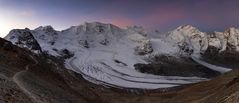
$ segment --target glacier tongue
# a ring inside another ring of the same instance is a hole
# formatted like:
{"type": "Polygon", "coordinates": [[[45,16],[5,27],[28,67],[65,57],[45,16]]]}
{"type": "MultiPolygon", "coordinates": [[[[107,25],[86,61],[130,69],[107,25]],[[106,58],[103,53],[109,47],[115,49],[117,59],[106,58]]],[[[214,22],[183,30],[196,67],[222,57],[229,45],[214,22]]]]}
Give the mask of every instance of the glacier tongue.
{"type": "Polygon", "coordinates": [[[201,60],[199,55],[191,55],[191,58],[196,62],[199,64],[200,64],[213,70],[217,71],[221,73],[225,73],[231,71],[232,69],[219,66],[218,66],[211,64],[208,63],[202,60],[201,60]]]}

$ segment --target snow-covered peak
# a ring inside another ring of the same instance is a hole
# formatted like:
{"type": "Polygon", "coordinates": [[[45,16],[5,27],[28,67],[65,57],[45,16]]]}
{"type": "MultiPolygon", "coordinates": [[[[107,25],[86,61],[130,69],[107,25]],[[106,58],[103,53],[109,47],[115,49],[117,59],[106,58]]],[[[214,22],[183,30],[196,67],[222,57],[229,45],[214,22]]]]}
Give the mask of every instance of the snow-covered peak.
{"type": "Polygon", "coordinates": [[[226,45],[230,46],[228,47],[237,51],[239,51],[239,45],[238,47],[239,41],[239,29],[234,28],[231,28],[227,29],[224,33],[224,39],[226,39],[228,44],[226,45]]]}
{"type": "Polygon", "coordinates": [[[147,32],[145,30],[142,26],[131,26],[127,27],[127,32],[130,34],[134,34],[135,33],[139,34],[143,36],[147,36],[147,32]]]}
{"type": "Polygon", "coordinates": [[[238,30],[238,29],[234,27],[231,27],[225,30],[226,31],[233,31],[238,30]]]}
{"type": "Polygon", "coordinates": [[[224,31],[224,35],[227,36],[235,36],[239,34],[239,29],[235,28],[231,28],[233,27],[229,28],[228,29],[224,31]]]}
{"type": "Polygon", "coordinates": [[[74,26],[73,28],[82,28],[82,30],[86,33],[92,33],[103,34],[110,33],[112,34],[117,33],[123,30],[118,27],[111,24],[107,24],[98,22],[87,22],[83,24],[78,26],[74,26]]]}
{"type": "Polygon", "coordinates": [[[85,23],[77,26],[73,26],[65,30],[63,30],[58,34],[60,34],[58,38],[60,39],[71,40],[73,40],[68,42],[71,42],[76,41],[76,44],[81,44],[78,46],[82,47],[83,44],[83,47],[95,47],[104,46],[114,43],[112,42],[116,43],[118,40],[126,35],[123,29],[120,28],[111,24],[106,24],[98,22],[92,22],[90,23],[85,23]],[[88,46],[85,45],[87,44],[88,46]]]}
{"type": "Polygon", "coordinates": [[[169,31],[169,35],[168,37],[172,39],[172,41],[176,43],[181,49],[187,53],[191,54],[192,53],[198,54],[205,51],[207,49],[208,45],[207,35],[204,33],[200,31],[195,27],[190,25],[183,25],[185,26],[180,26],[174,30],[170,32],[169,31]]]}
{"type": "Polygon", "coordinates": [[[31,31],[27,28],[24,29],[15,29],[11,30],[7,36],[6,35],[5,39],[10,40],[15,43],[16,41],[17,43],[18,38],[21,38],[23,36],[28,36],[30,39],[31,35],[31,34],[27,32],[31,31]]]}
{"type": "MultiPolygon", "coordinates": [[[[28,30],[37,41],[40,45],[43,51],[45,51],[52,55],[59,56],[59,51],[66,49],[70,51],[74,51],[79,48],[85,49],[92,48],[90,49],[97,48],[109,48],[116,47],[116,44],[117,45],[129,48],[137,54],[146,54],[152,52],[153,50],[151,47],[151,42],[149,38],[144,35],[145,33],[144,29],[141,27],[136,27],[136,26],[130,29],[122,29],[114,25],[97,22],[92,22],[90,23],[85,23],[77,26],[73,26],[65,30],[60,31],[56,31],[53,27],[49,26],[41,26],[33,30],[28,30]]],[[[26,35],[24,34],[18,34],[21,35],[26,35]]],[[[13,40],[8,39],[12,42],[13,40]]]]}
{"type": "Polygon", "coordinates": [[[57,35],[57,31],[51,26],[41,26],[32,31],[33,32],[35,33],[33,34],[37,33],[35,34],[39,36],[44,35],[53,36],[57,35]]]}
{"type": "Polygon", "coordinates": [[[187,30],[198,29],[196,27],[188,24],[187,25],[183,25],[176,28],[179,30],[181,29],[182,30],[187,30]]]}
{"type": "Polygon", "coordinates": [[[30,50],[31,50],[36,53],[41,53],[42,51],[40,46],[37,41],[32,34],[30,29],[26,28],[27,29],[17,29],[11,30],[9,34],[5,37],[5,39],[10,41],[14,44],[20,46],[18,47],[27,48],[30,50]]]}
{"type": "Polygon", "coordinates": [[[55,31],[55,29],[50,25],[46,25],[48,26],[41,26],[35,29],[37,31],[41,30],[44,31],[55,31]]]}
{"type": "Polygon", "coordinates": [[[239,42],[238,44],[239,40],[239,30],[235,28],[229,28],[227,29],[223,32],[216,32],[212,33],[209,37],[209,43],[210,41],[209,45],[216,47],[219,49],[220,49],[219,53],[220,52],[228,50],[232,50],[239,51],[239,45],[238,47],[239,42]]]}
{"type": "Polygon", "coordinates": [[[31,31],[33,35],[37,40],[39,43],[40,41],[40,45],[51,44],[49,45],[54,45],[56,39],[57,39],[59,32],[55,30],[52,26],[41,26],[37,28],[36,29],[31,31]]]}
{"type": "Polygon", "coordinates": [[[205,36],[204,35],[201,31],[197,30],[199,29],[191,25],[182,25],[184,26],[180,26],[171,32],[176,33],[183,33],[183,35],[188,36],[192,36],[197,34],[201,36],[205,36]]]}

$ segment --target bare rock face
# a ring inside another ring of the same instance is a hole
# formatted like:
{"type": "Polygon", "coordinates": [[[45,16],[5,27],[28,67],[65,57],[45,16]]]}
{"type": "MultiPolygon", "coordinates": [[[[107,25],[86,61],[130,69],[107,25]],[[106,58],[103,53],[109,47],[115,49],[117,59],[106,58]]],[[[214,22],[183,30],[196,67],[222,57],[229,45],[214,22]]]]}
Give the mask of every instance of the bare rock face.
{"type": "Polygon", "coordinates": [[[226,33],[220,32],[215,32],[209,36],[209,45],[212,46],[213,46],[219,49],[219,52],[225,51],[227,47],[227,39],[228,35],[226,33]]]}
{"type": "Polygon", "coordinates": [[[238,42],[239,33],[238,29],[232,28],[230,28],[228,29],[223,32],[215,32],[211,34],[210,33],[208,37],[209,41],[209,45],[212,46],[213,46],[219,49],[219,52],[222,52],[227,50],[232,51],[232,50],[235,51],[239,51],[238,42]]]}
{"type": "Polygon", "coordinates": [[[135,54],[142,55],[148,54],[153,52],[153,50],[150,39],[146,36],[148,35],[146,31],[145,31],[143,27],[139,26],[135,26],[131,27],[128,27],[127,29],[127,33],[129,34],[128,38],[134,42],[138,43],[139,45],[135,47],[135,54]]]}
{"type": "Polygon", "coordinates": [[[152,46],[150,42],[150,40],[145,40],[141,42],[140,46],[137,46],[135,49],[136,54],[143,55],[153,52],[153,50],[152,46]]]}
{"type": "Polygon", "coordinates": [[[32,34],[30,30],[26,28],[27,29],[16,29],[11,31],[5,38],[5,39],[10,41],[14,44],[20,46],[18,47],[26,48],[36,53],[41,53],[42,51],[40,46],[37,41],[32,34]]]}
{"type": "Polygon", "coordinates": [[[81,46],[85,48],[89,48],[89,45],[87,40],[79,40],[80,47],[81,46]]]}
{"type": "Polygon", "coordinates": [[[227,45],[228,47],[237,51],[239,51],[238,43],[239,41],[239,30],[235,28],[230,28],[228,29],[224,32],[226,39],[228,43],[227,45]]]}

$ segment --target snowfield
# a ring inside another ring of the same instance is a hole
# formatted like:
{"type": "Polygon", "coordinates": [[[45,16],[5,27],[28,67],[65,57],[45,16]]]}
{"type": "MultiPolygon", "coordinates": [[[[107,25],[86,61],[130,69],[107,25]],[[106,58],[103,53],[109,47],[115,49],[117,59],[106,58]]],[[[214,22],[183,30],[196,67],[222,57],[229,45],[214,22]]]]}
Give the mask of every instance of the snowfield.
{"type": "MultiPolygon", "coordinates": [[[[36,29],[31,31],[32,34],[39,44],[42,50],[54,56],[62,56],[62,51],[68,52],[74,54],[74,56],[66,59],[65,64],[66,68],[74,71],[80,74],[87,80],[94,83],[102,85],[111,86],[119,88],[128,88],[151,89],[167,88],[171,87],[180,86],[180,85],[194,83],[208,80],[208,79],[196,77],[165,76],[154,75],[141,73],[135,70],[134,67],[135,64],[140,63],[148,64],[150,62],[147,60],[150,56],[162,54],[167,54],[175,56],[179,55],[183,55],[182,52],[184,52],[181,48],[186,48],[193,49],[195,53],[199,53],[207,48],[209,43],[205,35],[201,32],[192,27],[184,26],[186,27],[179,27],[180,30],[176,30],[172,32],[169,36],[165,36],[165,38],[152,38],[148,37],[146,32],[140,27],[135,26],[127,29],[122,29],[118,27],[111,24],[106,24],[95,22],[91,23],[86,23],[82,25],[77,26],[73,26],[68,29],[61,31],[55,31],[52,27],[48,26],[44,27],[40,27],[36,29]]],[[[192,56],[192,59],[200,64],[205,66],[211,69],[221,72],[221,73],[228,72],[230,69],[220,67],[212,65],[202,61],[199,59],[192,56]]],[[[18,38],[13,38],[16,32],[13,32],[6,37],[7,40],[18,41],[18,38]]]]}

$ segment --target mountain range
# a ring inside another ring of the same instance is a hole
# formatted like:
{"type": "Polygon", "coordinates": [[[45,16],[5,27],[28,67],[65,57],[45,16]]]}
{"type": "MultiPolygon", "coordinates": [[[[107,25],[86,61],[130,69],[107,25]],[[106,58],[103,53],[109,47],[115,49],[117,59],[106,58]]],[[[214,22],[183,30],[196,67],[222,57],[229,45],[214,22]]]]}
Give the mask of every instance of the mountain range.
{"type": "MultiPolygon", "coordinates": [[[[214,98],[208,98],[216,95],[224,100],[217,101],[230,101],[238,98],[236,84],[238,80],[236,76],[239,60],[237,56],[239,51],[238,44],[239,29],[233,28],[229,28],[222,32],[216,32],[210,33],[202,32],[195,27],[190,25],[184,25],[166,33],[152,32],[146,32],[143,27],[135,26],[125,28],[121,28],[111,24],[106,24],[98,22],[91,22],[76,26],[73,26],[65,30],[59,31],[50,26],[41,26],[33,30],[27,29],[13,29],[4,39],[9,41],[1,40],[4,48],[1,52],[10,51],[14,53],[4,56],[12,61],[10,58],[21,58],[18,60],[24,63],[18,63],[23,70],[17,70],[13,72],[13,82],[17,84],[24,93],[31,96],[29,98],[36,102],[59,102],[59,100],[64,103],[68,101],[96,102],[95,100],[99,100],[102,102],[120,102],[119,99],[114,100],[105,99],[107,94],[113,98],[118,95],[125,95],[120,99],[130,102],[137,102],[133,100],[130,101],[127,96],[135,98],[140,98],[146,102],[150,102],[158,97],[162,102],[171,103],[172,101],[168,99],[176,100],[181,96],[174,96],[178,93],[185,93],[185,98],[196,91],[198,92],[203,90],[209,92],[203,92],[204,95],[188,97],[183,100],[178,101],[178,103],[193,102],[213,102],[214,98]],[[93,94],[92,98],[87,96],[87,94],[76,94],[84,89],[90,90],[93,94]],[[37,96],[46,90],[50,93],[42,93],[46,96],[37,96]],[[54,97],[50,92],[55,92],[60,94],[54,97]],[[22,57],[14,56],[18,54],[27,55],[22,57]],[[220,94],[227,89],[227,94],[220,94]],[[58,83],[60,86],[52,90],[58,83]],[[149,98],[145,95],[155,95],[149,98]],[[46,81],[54,82],[44,84],[46,81]],[[68,99],[63,99],[64,96],[69,97],[68,99]],[[40,81],[39,83],[33,82],[35,80],[40,81]],[[103,94],[97,94],[100,90],[103,94]],[[39,69],[35,69],[37,64],[39,69]],[[93,87],[91,89],[85,86],[93,87]],[[111,88],[109,91],[105,88],[111,88]],[[36,79],[28,79],[31,77],[36,79]],[[208,85],[213,83],[216,85],[208,85]],[[34,66],[34,69],[29,68],[34,66]],[[234,89],[229,90],[229,87],[234,89]],[[97,96],[102,97],[97,99],[97,96]],[[127,92],[126,94],[121,92],[127,92]]],[[[11,68],[19,66],[14,64],[11,68]]]]}

